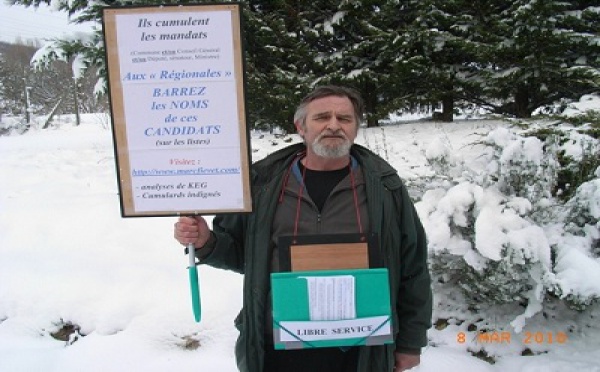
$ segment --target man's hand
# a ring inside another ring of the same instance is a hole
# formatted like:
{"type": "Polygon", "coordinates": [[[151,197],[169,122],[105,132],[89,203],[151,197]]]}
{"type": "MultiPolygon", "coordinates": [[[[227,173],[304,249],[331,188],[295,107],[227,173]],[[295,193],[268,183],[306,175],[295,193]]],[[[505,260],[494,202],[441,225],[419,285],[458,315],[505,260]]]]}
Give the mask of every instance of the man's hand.
{"type": "Polygon", "coordinates": [[[395,352],[395,363],[394,372],[400,372],[408,370],[419,365],[420,363],[420,355],[416,354],[406,354],[395,352]]]}
{"type": "Polygon", "coordinates": [[[174,236],[177,241],[185,246],[193,242],[195,248],[199,249],[204,246],[210,237],[211,232],[205,219],[200,216],[196,216],[192,217],[179,217],[178,222],[175,223],[174,230],[174,236]]]}

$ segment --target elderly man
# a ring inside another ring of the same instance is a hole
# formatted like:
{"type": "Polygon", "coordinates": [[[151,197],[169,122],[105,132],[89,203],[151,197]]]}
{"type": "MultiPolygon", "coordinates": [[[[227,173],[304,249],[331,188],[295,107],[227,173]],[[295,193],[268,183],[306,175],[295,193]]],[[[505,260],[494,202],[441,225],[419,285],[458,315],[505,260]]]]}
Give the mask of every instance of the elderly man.
{"type": "Polygon", "coordinates": [[[194,244],[199,263],[244,273],[243,307],[235,323],[240,332],[236,348],[238,369],[249,372],[294,371],[334,371],[381,372],[406,370],[420,364],[420,349],[427,344],[426,332],[431,324],[432,298],[427,259],[426,236],[406,189],[396,172],[387,162],[367,149],[354,143],[363,114],[362,100],[356,91],[345,87],[326,86],[317,88],[301,101],[294,118],[295,126],[304,143],[291,145],[253,164],[251,171],[253,190],[253,213],[217,215],[214,219],[212,232],[203,217],[181,217],[175,225],[175,238],[183,245],[194,244]],[[346,234],[347,233],[376,234],[378,243],[376,249],[389,273],[390,293],[394,343],[386,345],[358,346],[347,348],[309,348],[297,350],[274,350],[270,285],[270,273],[280,271],[278,247],[280,237],[292,235],[346,234]]]}

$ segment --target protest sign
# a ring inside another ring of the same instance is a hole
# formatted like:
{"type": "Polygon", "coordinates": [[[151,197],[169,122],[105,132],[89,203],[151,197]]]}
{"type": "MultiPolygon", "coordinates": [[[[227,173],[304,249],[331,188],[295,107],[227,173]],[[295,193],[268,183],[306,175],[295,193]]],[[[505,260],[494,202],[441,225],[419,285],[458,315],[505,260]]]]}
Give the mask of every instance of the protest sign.
{"type": "Polygon", "coordinates": [[[108,72],[108,78],[122,216],[158,216],[244,212],[251,212],[249,177],[249,148],[245,109],[240,10],[239,3],[197,5],[106,8],[102,11],[108,72]]]}

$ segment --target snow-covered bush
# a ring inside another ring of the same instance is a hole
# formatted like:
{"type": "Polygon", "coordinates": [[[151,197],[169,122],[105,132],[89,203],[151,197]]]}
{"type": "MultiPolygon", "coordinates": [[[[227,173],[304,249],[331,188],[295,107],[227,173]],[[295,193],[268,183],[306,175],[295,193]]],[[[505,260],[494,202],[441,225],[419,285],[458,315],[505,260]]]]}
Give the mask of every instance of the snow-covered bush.
{"type": "Polygon", "coordinates": [[[433,190],[426,192],[422,200],[417,206],[427,231],[434,232],[428,235],[432,270],[433,274],[444,282],[459,286],[465,294],[465,298],[473,305],[486,304],[502,304],[518,302],[538,311],[548,289],[552,284],[551,263],[551,250],[542,228],[524,218],[531,210],[531,203],[524,198],[504,195],[492,186],[485,189],[472,183],[461,183],[447,190],[433,190]]]}
{"type": "Polygon", "coordinates": [[[436,138],[425,151],[425,156],[434,173],[440,177],[445,177],[448,179],[453,179],[456,177],[460,176],[460,171],[462,167],[459,160],[453,154],[453,152],[445,138],[436,138]]]}
{"type": "Polygon", "coordinates": [[[595,173],[597,178],[578,187],[573,198],[566,203],[563,210],[564,218],[563,229],[553,237],[552,245],[556,255],[554,270],[556,274],[556,284],[554,290],[556,294],[565,299],[572,308],[581,309],[600,299],[600,166],[595,173]]]}
{"type": "Polygon", "coordinates": [[[575,235],[588,236],[593,240],[592,252],[596,257],[600,257],[599,245],[600,237],[600,166],[595,173],[599,177],[583,184],[576,191],[575,196],[566,203],[567,215],[565,219],[565,231],[575,235]]]}
{"type": "Polygon", "coordinates": [[[536,137],[523,137],[506,128],[499,128],[488,135],[485,142],[493,151],[489,159],[484,186],[494,186],[501,192],[507,195],[514,195],[534,201],[551,197],[551,190],[556,183],[558,162],[552,152],[544,151],[544,143],[536,137]]]}
{"type": "Polygon", "coordinates": [[[533,136],[524,136],[505,128],[499,128],[489,133],[482,143],[488,146],[482,155],[484,167],[478,170],[471,168],[455,156],[456,152],[444,151],[442,142],[437,142],[425,153],[439,180],[430,182],[436,187],[426,191],[416,206],[428,234],[432,272],[439,282],[458,286],[472,306],[517,303],[527,307],[523,313],[517,315],[511,325],[519,332],[528,318],[540,312],[547,297],[554,294],[562,298],[572,307],[580,309],[600,298],[600,262],[598,258],[600,203],[600,171],[596,171],[595,179],[579,186],[574,197],[565,202],[555,197],[560,166],[556,155],[569,145],[565,142],[558,144],[555,137],[542,140],[533,136]]]}
{"type": "Polygon", "coordinates": [[[556,127],[535,128],[524,133],[524,135],[536,137],[544,142],[544,146],[547,152],[555,152],[558,163],[556,182],[552,191],[553,195],[565,201],[572,197],[576,189],[583,183],[595,178],[594,172],[596,168],[600,166],[600,140],[600,128],[595,128],[589,125],[585,125],[578,127],[569,127],[564,125],[556,127]]]}

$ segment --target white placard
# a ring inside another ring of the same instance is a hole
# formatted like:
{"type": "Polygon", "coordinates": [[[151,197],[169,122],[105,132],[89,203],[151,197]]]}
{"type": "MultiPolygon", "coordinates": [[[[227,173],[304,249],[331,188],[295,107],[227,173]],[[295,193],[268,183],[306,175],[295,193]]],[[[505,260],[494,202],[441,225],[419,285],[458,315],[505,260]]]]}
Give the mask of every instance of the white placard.
{"type": "Polygon", "coordinates": [[[250,211],[249,162],[244,99],[239,4],[208,5],[113,8],[105,8],[103,21],[108,65],[111,103],[122,209],[123,216],[193,214],[250,211]]]}

